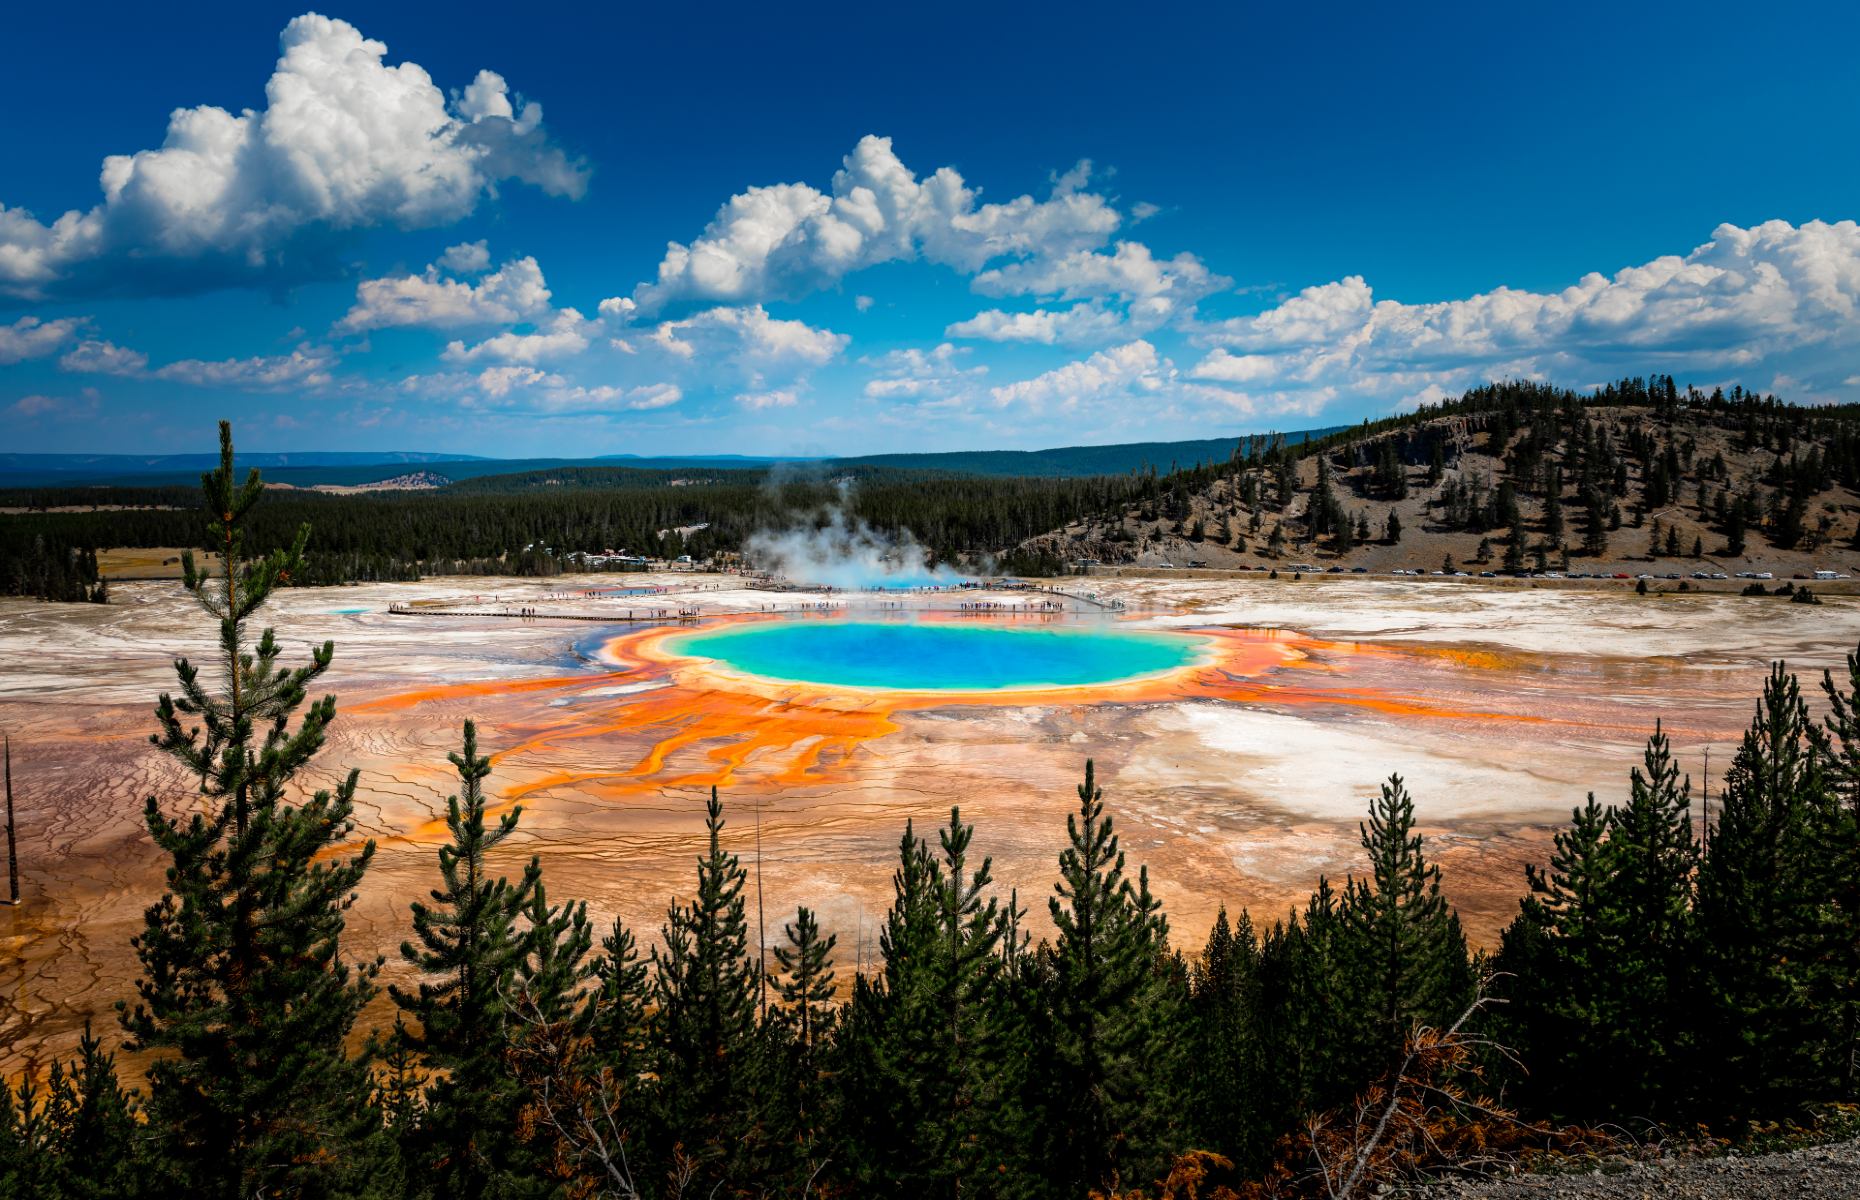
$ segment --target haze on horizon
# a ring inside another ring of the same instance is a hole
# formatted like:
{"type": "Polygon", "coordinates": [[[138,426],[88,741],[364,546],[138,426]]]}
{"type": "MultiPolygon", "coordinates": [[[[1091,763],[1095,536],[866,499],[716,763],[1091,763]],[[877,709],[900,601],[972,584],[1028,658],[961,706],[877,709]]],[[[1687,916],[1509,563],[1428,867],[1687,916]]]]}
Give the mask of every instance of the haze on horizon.
{"type": "Polygon", "coordinates": [[[1481,7],[1420,13],[1361,7],[1340,38],[1335,15],[1233,9],[1196,15],[1077,6],[1061,16],[944,5],[935,18],[838,6],[803,24],[748,5],[686,13],[329,11],[216,4],[185,23],[154,9],[39,9],[14,15],[0,55],[0,99],[17,115],[0,140],[0,440],[11,451],[168,453],[205,449],[214,417],[237,412],[252,450],[406,450],[506,457],[665,454],[821,455],[1168,440],[1352,423],[1507,376],[1579,386],[1657,370],[1704,388],[1735,382],[1803,403],[1860,401],[1860,105],[1851,59],[1860,13],[1848,5],[1767,6],[1560,10],[1554,21],[1481,7]]]}

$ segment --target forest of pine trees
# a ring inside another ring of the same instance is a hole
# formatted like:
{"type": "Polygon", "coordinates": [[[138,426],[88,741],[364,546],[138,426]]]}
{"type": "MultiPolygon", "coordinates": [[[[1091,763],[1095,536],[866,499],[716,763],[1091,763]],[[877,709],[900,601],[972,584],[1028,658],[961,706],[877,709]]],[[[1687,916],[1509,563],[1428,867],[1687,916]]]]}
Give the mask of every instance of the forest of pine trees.
{"type": "Polygon", "coordinates": [[[1777,665],[1707,823],[1657,727],[1620,803],[1577,807],[1492,955],[1471,950],[1416,825],[1416,799],[1392,776],[1368,807],[1358,868],[1285,916],[1222,913],[1201,949],[1177,946],[1143,864],[1129,860],[1089,761],[1046,900],[1051,934],[1033,942],[1022,896],[1000,888],[959,809],[934,831],[902,830],[877,964],[852,974],[806,906],[785,921],[769,969],[751,944],[745,870],[714,790],[692,883],[650,940],[618,923],[595,930],[580,899],[552,896],[534,858],[512,878],[495,868],[523,810],[492,816],[495,781],[473,725],[464,724],[429,895],[409,904],[402,956],[416,980],[390,990],[392,1028],[359,1028],[383,963],[344,956],[344,918],[374,854],[351,822],[356,775],[310,793],[297,781],[322,751],[337,702],[310,694],[335,652],[327,643],[291,666],[258,615],[301,563],[309,531],[259,557],[246,553],[244,534],[260,486],[235,483],[225,427],[221,468],[205,480],[210,549],[245,565],[230,578],[185,578],[220,638],[212,663],[176,662],[177,690],[160,698],[153,742],[196,781],[189,794],[149,798],[145,820],[169,870],[134,942],[141,973],[115,1035],[88,1029],[74,1058],[0,1090],[0,1195],[52,1197],[485,1197],[940,1196],[1162,1198],[1362,1195],[1398,1176],[1518,1160],[1532,1151],[1667,1131],[1734,1137],[1856,1098],[1860,1040],[1860,652],[1819,682],[1827,713],[1815,720],[1799,680],[1777,665]],[[119,1073],[110,1043],[153,1056],[145,1080],[119,1073]]]}
{"type": "MultiPolygon", "coordinates": [[[[1080,524],[1116,559],[1142,538],[1124,525],[1132,517],[1172,536],[1245,550],[1248,534],[1271,557],[1320,543],[1342,556],[1373,539],[1398,543],[1404,523],[1372,528],[1368,517],[1425,484],[1427,529],[1505,537],[1505,569],[1520,570],[1534,553],[1604,555],[1612,532],[1672,505],[1714,534],[1709,552],[1742,556],[1754,531],[1773,549],[1818,548],[1837,538],[1860,539],[1860,525],[1837,531],[1813,507],[1833,487],[1860,492],[1860,415],[1850,406],[1809,408],[1746,392],[1684,393],[1667,377],[1623,380],[1586,394],[1520,380],[1472,389],[1459,399],[1305,440],[1265,434],[1240,439],[1232,461],[1091,477],[981,476],[877,466],[848,467],[830,479],[717,469],[693,480],[667,470],[569,467],[469,479],[440,490],[339,496],[295,490],[278,494],[253,515],[247,533],[255,554],[288,548],[303,523],[319,530],[289,582],[297,586],[412,580],[437,574],[551,576],[573,568],[568,552],[618,549],[667,558],[739,551],[754,531],[826,519],[837,509],[889,535],[906,530],[938,560],[1021,574],[1060,574],[1075,558],[1042,536],[1080,524]],[[1722,456],[1699,453],[1696,432],[1718,429],[1757,463],[1734,473],[1722,456]],[[1447,434],[1479,435],[1497,473],[1458,471],[1464,443],[1447,434]],[[1318,460],[1308,505],[1294,517],[1299,463],[1318,460]],[[1632,414],[1622,429],[1607,429],[1595,410],[1632,414]]],[[[102,549],[191,545],[199,522],[198,497],[181,488],[54,488],[17,489],[0,496],[7,506],[35,509],[113,502],[132,507],[114,511],[29,511],[0,515],[0,592],[58,600],[104,600],[95,558],[102,549]]],[[[1666,545],[1664,534],[1651,556],[1678,557],[1693,543],[1666,545]]]]}

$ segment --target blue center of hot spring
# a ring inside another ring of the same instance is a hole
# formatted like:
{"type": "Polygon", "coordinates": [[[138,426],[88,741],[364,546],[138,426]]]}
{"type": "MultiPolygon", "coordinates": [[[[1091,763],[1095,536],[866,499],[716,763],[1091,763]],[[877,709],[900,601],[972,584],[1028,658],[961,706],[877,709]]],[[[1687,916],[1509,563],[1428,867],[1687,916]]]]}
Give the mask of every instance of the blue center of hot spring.
{"type": "Polygon", "coordinates": [[[680,655],[710,659],[742,673],[771,679],[849,687],[925,691],[980,691],[1103,684],[1160,674],[1195,662],[1206,644],[1203,638],[1177,633],[1067,628],[1063,629],[929,623],[807,620],[758,623],[673,638],[668,648],[680,655]]]}

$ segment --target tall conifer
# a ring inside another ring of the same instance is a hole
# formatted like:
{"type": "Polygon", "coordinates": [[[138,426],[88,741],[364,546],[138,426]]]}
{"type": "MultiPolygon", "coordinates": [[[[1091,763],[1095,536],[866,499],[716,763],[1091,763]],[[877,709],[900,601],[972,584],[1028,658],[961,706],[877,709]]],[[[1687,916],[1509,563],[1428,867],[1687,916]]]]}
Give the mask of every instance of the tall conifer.
{"type": "Polygon", "coordinates": [[[489,825],[483,782],[490,772],[489,758],[479,755],[474,724],[464,723],[461,750],[448,756],[461,783],[461,794],[448,797],[446,822],[452,840],[437,850],[441,887],[431,890],[431,903],[413,902],[411,910],[416,942],[403,942],[400,956],[424,976],[411,992],[390,985],[390,996],[418,1026],[398,1025],[398,1035],[436,1073],[416,1132],[404,1130],[403,1141],[410,1141],[419,1179],[440,1195],[468,1197],[496,1193],[522,1164],[515,1139],[516,1117],[523,1101],[505,1058],[512,1034],[509,1009],[512,986],[530,943],[518,923],[520,913],[540,887],[540,866],[533,857],[517,883],[493,873],[490,854],[515,831],[522,809],[516,805],[489,825]]]}
{"type": "Polygon", "coordinates": [[[1341,909],[1362,1020],[1361,1067],[1369,1073],[1398,1063],[1407,1036],[1421,1023],[1442,1028],[1456,1017],[1470,998],[1473,983],[1465,939],[1456,915],[1440,892],[1440,869],[1426,860],[1422,836],[1414,831],[1414,805],[1399,775],[1392,775],[1371,805],[1368,822],[1360,827],[1361,841],[1371,863],[1368,875],[1350,880],[1341,909]]]}
{"type": "Polygon", "coordinates": [[[1823,1019],[1812,1002],[1820,958],[1827,949],[1821,853],[1816,837],[1819,814],[1832,799],[1823,765],[1810,740],[1811,722],[1796,679],[1777,663],[1729,773],[1699,878],[1699,920],[1708,1008],[1704,1053],[1713,1066],[1703,1083],[1706,1117],[1722,1121],[1774,1117],[1830,1090],[1830,1066],[1822,1057],[1823,1019]]]}
{"type": "Polygon", "coordinates": [[[1125,858],[1096,780],[1094,764],[1087,761],[1077,812],[1067,817],[1068,847],[1060,854],[1060,878],[1048,908],[1056,929],[1054,998],[1056,1046],[1060,1074],[1057,1091],[1064,1104],[1059,1165],[1069,1194],[1147,1180],[1160,1165],[1161,1129],[1167,1119],[1175,1014],[1166,983],[1167,923],[1148,888],[1147,868],[1140,869],[1134,883],[1125,875],[1125,858]]]}
{"type": "Polygon", "coordinates": [[[309,528],[301,528],[290,546],[253,561],[244,554],[244,528],[264,489],[256,470],[235,484],[231,425],[220,423],[220,466],[202,477],[211,551],[220,556],[221,578],[204,578],[190,554],[184,558],[184,585],[218,624],[217,678],[211,682],[185,657],[175,661],[180,696],[162,695],[154,743],[196,779],[199,801],[167,809],[151,795],[144,816],[157,847],[169,858],[164,896],[146,911],[144,932],[133,941],[142,968],[136,1004],[120,1006],[131,1050],[154,1052],[146,1112],[166,1166],[165,1187],[199,1196],[332,1195],[361,1167],[355,1148],[369,1133],[366,1066],[344,1048],[380,964],[352,968],[338,958],[345,913],[374,853],[372,840],[351,856],[340,852],[351,835],[355,772],[333,789],[292,801],[292,781],[320,749],[336,709],[333,695],[308,704],[294,730],[289,724],[334,653],[327,641],[300,668],[278,666],[281,647],[269,628],[251,642],[247,622],[301,566],[309,528]]]}
{"type": "Polygon", "coordinates": [[[702,1179],[721,1182],[731,1175],[753,1148],[742,1142],[753,1126],[750,1104],[759,979],[750,954],[743,888],[747,877],[736,855],[722,849],[723,808],[713,787],[706,807],[707,852],[698,859],[697,890],[689,903],[672,905],[661,932],[662,946],[652,950],[654,1023],[665,1134],[701,1163],[702,1179]]]}

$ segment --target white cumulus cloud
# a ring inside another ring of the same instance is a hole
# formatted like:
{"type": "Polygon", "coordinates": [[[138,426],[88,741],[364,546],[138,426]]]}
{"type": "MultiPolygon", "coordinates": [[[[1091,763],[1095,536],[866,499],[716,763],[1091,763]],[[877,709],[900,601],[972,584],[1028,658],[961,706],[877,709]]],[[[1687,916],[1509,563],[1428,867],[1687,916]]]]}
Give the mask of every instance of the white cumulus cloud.
{"type": "Polygon", "coordinates": [[[1860,364],[1860,225],[1851,222],[1767,222],[1748,229],[1726,224],[1687,255],[1668,255],[1606,275],[1591,273],[1561,291],[1539,293],[1504,287],[1462,299],[1416,305],[1377,299],[1361,276],[1311,287],[1261,314],[1198,326],[1196,337],[1214,348],[1189,372],[1196,379],[1273,389],[1339,392],[1408,404],[1495,377],[1518,375],[1586,387],[1627,374],[1662,371],[1712,379],[1783,375],[1824,390],[1860,364]]]}
{"type": "Polygon", "coordinates": [[[1003,342],[1073,345],[1108,339],[1127,329],[1123,315],[1097,304],[1078,304],[1066,309],[1052,310],[1043,308],[1012,312],[996,309],[985,310],[968,319],[948,325],[944,332],[946,337],[1003,342]]]}
{"type": "Polygon", "coordinates": [[[754,392],[741,393],[735,396],[735,402],[746,409],[757,411],[775,408],[790,408],[798,404],[799,395],[795,389],[788,388],[754,392]]]}
{"type": "Polygon", "coordinates": [[[449,343],[442,356],[447,362],[470,363],[486,360],[531,364],[550,359],[569,357],[585,351],[590,345],[589,331],[596,327],[573,308],[564,308],[545,327],[529,334],[506,331],[470,346],[458,339],[449,343]]]}
{"type": "Polygon", "coordinates": [[[473,283],[441,275],[439,268],[462,247],[455,247],[422,274],[366,280],[358,284],[356,302],[337,325],[339,331],[351,333],[390,327],[456,328],[474,325],[510,324],[534,318],[549,311],[551,294],[537,261],[529,256],[503,263],[498,270],[473,283]]]}
{"type": "Polygon", "coordinates": [[[682,302],[750,303],[805,294],[877,263],[920,257],[971,274],[996,259],[1063,255],[1074,250],[1099,246],[1117,229],[1120,217],[1104,196],[1059,186],[1043,201],[1026,194],[1004,203],[984,203],[954,168],[942,167],[921,179],[899,159],[889,138],[867,135],[844,159],[827,192],[801,182],[751,188],[729,199],[692,243],[670,243],[653,282],[637,287],[634,298],[647,313],[682,302]]]}
{"type": "Polygon", "coordinates": [[[0,325],[0,364],[9,364],[52,354],[72,339],[85,322],[80,318],[67,318],[45,321],[33,316],[24,316],[7,325],[0,325]]]}
{"type": "Polygon", "coordinates": [[[105,374],[124,376],[136,376],[143,372],[148,362],[147,355],[135,350],[119,346],[107,340],[88,338],[61,357],[59,365],[63,370],[80,373],[105,374]]]}
{"type": "Polygon", "coordinates": [[[989,369],[984,365],[967,365],[969,350],[944,341],[931,349],[907,348],[892,351],[876,359],[862,359],[865,364],[876,368],[876,374],[864,384],[863,393],[867,398],[917,401],[954,399],[966,395],[989,369]]]}
{"type": "Polygon", "coordinates": [[[334,356],[324,349],[303,344],[287,355],[266,355],[218,360],[182,359],[151,370],[147,354],[100,339],[86,339],[59,360],[60,369],[72,372],[169,381],[200,386],[216,386],[261,391],[300,386],[319,386],[331,382],[334,356]]]}
{"type": "Polygon", "coordinates": [[[102,200],[87,210],[71,210],[47,223],[0,203],[0,290],[18,296],[104,290],[158,293],[326,270],[327,249],[315,236],[384,224],[413,228],[443,225],[464,218],[504,179],[524,180],[552,194],[579,196],[585,187],[586,167],[570,159],[542,133],[540,107],[514,100],[501,76],[482,71],[454,102],[412,61],[389,65],[386,46],[346,22],[309,13],[291,20],[280,36],[281,54],[265,89],[265,108],[236,113],[208,104],[173,111],[161,147],[105,158],[101,170],[102,200]]]}
{"type": "Polygon", "coordinates": [[[482,239],[475,242],[458,244],[447,248],[435,263],[439,268],[459,274],[478,274],[489,268],[490,256],[487,241],[482,239]]]}
{"type": "Polygon", "coordinates": [[[1024,405],[1037,411],[1050,409],[1071,410],[1107,396],[1159,391],[1174,379],[1174,366],[1147,341],[1140,339],[1093,353],[1087,358],[1066,364],[1035,377],[991,388],[990,393],[997,406],[1024,405]]]}
{"type": "Polygon", "coordinates": [[[800,320],[772,318],[760,304],[747,307],[718,307],[678,320],[662,322],[647,336],[650,342],[678,359],[707,361],[725,359],[754,370],[779,366],[800,367],[821,365],[838,356],[851,339],[846,335],[810,326],[800,320]]]}
{"type": "Polygon", "coordinates": [[[665,408],[679,403],[684,395],[679,387],[665,382],[633,386],[607,385],[590,386],[576,383],[560,375],[524,364],[488,367],[475,374],[451,373],[434,376],[414,376],[403,382],[403,390],[455,399],[465,407],[525,411],[542,414],[639,412],[665,408]]]}

